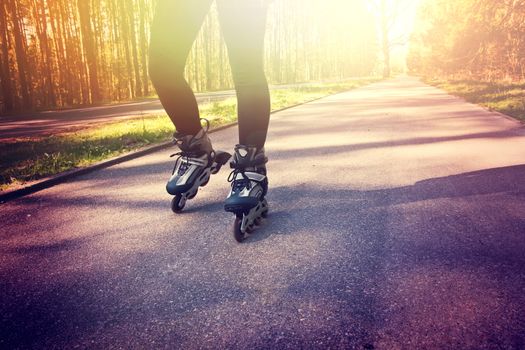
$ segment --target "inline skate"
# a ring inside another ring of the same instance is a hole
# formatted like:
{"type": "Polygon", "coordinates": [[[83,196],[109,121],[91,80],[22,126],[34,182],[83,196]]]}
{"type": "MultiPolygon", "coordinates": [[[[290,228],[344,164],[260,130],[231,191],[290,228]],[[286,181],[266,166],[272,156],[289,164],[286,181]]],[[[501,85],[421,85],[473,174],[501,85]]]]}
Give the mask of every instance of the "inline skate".
{"type": "Polygon", "coordinates": [[[230,165],[233,170],[230,174],[228,181],[231,182],[231,190],[225,202],[224,207],[225,211],[234,213],[236,216],[233,227],[234,238],[239,242],[243,241],[246,234],[251,232],[255,226],[260,224],[261,220],[267,216],[268,210],[268,204],[265,198],[268,188],[268,180],[266,176],[266,164],[268,160],[264,153],[264,149],[258,149],[254,147],[242,145],[237,145],[230,165]]]}
{"type": "Polygon", "coordinates": [[[206,123],[206,129],[202,129],[195,135],[185,135],[178,133],[174,133],[174,143],[179,147],[180,151],[170,156],[171,157],[178,156],[173,169],[172,175],[167,183],[166,188],[167,192],[174,196],[171,203],[172,210],[177,213],[182,211],[185,206],[187,200],[195,197],[199,188],[205,186],[209,181],[211,174],[216,174],[225,163],[232,157],[230,153],[219,151],[214,151],[207,133],[209,126],[209,122],[203,119],[206,123]]]}

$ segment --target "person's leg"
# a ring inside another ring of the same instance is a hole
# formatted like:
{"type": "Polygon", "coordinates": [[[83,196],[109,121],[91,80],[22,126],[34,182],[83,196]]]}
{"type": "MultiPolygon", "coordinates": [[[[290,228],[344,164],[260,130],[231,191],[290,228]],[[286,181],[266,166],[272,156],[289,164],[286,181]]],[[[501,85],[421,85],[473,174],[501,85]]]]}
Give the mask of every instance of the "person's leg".
{"type": "Polygon", "coordinates": [[[213,0],[158,0],[157,6],[151,30],[151,34],[149,71],[151,79],[163,106],[179,133],[190,135],[196,135],[201,129],[198,106],[193,92],[184,77],[184,71],[187,58],[197,34],[213,0]]]}
{"type": "Polygon", "coordinates": [[[224,204],[224,209],[235,214],[234,233],[235,239],[240,242],[244,239],[246,233],[252,230],[268,212],[268,204],[265,198],[268,187],[268,180],[266,176],[266,165],[267,159],[264,152],[264,147],[269,122],[270,110],[270,98],[263,65],[264,47],[264,37],[266,24],[267,0],[217,0],[220,22],[228,49],[230,62],[238,100],[239,143],[236,147],[231,165],[235,169],[230,176],[231,190],[224,204]]]}
{"type": "Polygon", "coordinates": [[[196,196],[199,188],[206,185],[211,175],[218,172],[231,156],[227,153],[213,150],[210,139],[207,135],[207,129],[201,127],[197,102],[193,92],[184,78],[184,73],[187,57],[200,28],[213,0],[158,0],[155,16],[152,25],[149,72],[160,99],[177,130],[174,136],[176,145],[180,148],[171,176],[166,185],[167,192],[173,195],[172,210],[179,213],[184,207],[187,200],[196,196]]]}
{"type": "Polygon", "coordinates": [[[237,93],[238,105],[239,137],[239,144],[255,146],[259,149],[264,148],[270,115],[270,98],[267,81],[265,76],[263,63],[264,55],[264,42],[268,1],[264,0],[217,0],[220,23],[228,50],[233,77],[237,93]]]}

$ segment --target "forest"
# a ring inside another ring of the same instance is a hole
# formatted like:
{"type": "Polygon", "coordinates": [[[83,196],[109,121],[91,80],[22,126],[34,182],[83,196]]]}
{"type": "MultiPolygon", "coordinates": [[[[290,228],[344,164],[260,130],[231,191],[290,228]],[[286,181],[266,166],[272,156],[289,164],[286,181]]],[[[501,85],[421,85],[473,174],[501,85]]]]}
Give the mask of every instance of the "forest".
{"type": "MultiPolygon", "coordinates": [[[[155,95],[148,77],[148,46],[150,22],[155,10],[155,0],[3,0],[0,4],[0,100],[4,112],[39,110],[124,101],[155,95]]],[[[369,75],[377,65],[378,40],[374,16],[365,0],[331,1],[306,0],[274,0],[268,18],[265,56],[267,73],[270,83],[290,83],[344,78],[369,75]]],[[[188,59],[186,77],[195,91],[207,91],[231,88],[232,84],[228,65],[226,48],[222,40],[215,7],[213,5],[188,59]]]]}
{"type": "Polygon", "coordinates": [[[525,0],[500,0],[496,1],[478,0],[423,0],[418,13],[416,27],[411,39],[411,47],[408,59],[408,66],[413,72],[429,76],[440,76],[475,79],[492,81],[497,80],[521,81],[525,79],[525,0]]]}

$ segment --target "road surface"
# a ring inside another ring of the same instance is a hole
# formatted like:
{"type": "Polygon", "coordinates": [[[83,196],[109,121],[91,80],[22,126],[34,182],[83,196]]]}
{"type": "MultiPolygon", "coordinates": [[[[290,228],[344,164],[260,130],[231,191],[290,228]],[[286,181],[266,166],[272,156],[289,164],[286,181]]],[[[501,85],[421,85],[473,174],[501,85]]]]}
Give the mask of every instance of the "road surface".
{"type": "MultiPolygon", "coordinates": [[[[235,242],[231,234],[232,215],[221,210],[227,191],[227,168],[216,175],[180,215],[172,214],[164,185],[172,166],[168,150],[102,170],[41,192],[0,205],[0,348],[200,348],[219,349],[289,348],[396,349],[525,349],[525,129],[520,123],[465,102],[409,77],[374,84],[273,115],[267,144],[271,215],[243,245],[235,242]]],[[[237,137],[235,127],[210,135],[218,149],[232,149],[237,137]]]]}

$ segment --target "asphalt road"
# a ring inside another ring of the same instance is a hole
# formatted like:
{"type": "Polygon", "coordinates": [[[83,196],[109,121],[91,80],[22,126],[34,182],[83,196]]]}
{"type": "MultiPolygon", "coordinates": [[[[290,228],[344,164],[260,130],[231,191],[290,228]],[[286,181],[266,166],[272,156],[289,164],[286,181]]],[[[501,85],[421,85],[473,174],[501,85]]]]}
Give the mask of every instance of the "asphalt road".
{"type": "MultiPolygon", "coordinates": [[[[248,349],[261,348],[426,349],[525,349],[525,128],[520,123],[459,100],[409,77],[371,85],[273,115],[269,136],[270,217],[245,243],[237,244],[231,234],[232,215],[221,210],[228,189],[226,168],[213,178],[181,215],[172,214],[164,185],[172,166],[168,150],[124,163],[0,206],[0,348],[210,348],[248,349]]],[[[231,150],[237,138],[233,127],[211,135],[217,148],[231,150]]]]}

